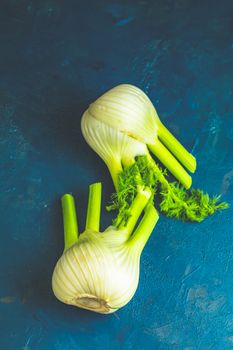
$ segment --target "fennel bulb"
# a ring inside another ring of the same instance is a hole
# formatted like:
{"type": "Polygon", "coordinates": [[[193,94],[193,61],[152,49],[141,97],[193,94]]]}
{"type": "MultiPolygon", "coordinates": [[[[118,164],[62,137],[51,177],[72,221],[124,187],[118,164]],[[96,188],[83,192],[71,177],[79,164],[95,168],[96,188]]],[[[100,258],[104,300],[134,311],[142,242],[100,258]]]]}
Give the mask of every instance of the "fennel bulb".
{"type": "MultiPolygon", "coordinates": [[[[109,134],[110,142],[106,139],[106,135],[114,132],[110,131],[109,127],[116,131],[115,138],[118,139],[125,134],[126,142],[132,143],[132,139],[139,141],[138,146],[135,145],[135,155],[142,155],[138,149],[141,143],[145,145],[144,155],[147,155],[149,149],[165,166],[177,179],[186,189],[191,186],[192,180],[190,176],[184,169],[180,162],[190,171],[194,172],[196,168],[196,160],[178,141],[166,128],[161,122],[153,105],[149,99],[141,89],[129,84],[122,84],[106,92],[93,103],[89,107],[83,116],[81,125],[83,134],[87,142],[94,148],[99,148],[95,139],[97,131],[105,144],[105,148],[112,145],[112,136],[109,134]],[[97,128],[96,133],[92,128],[97,128]]],[[[114,159],[113,154],[109,153],[108,159],[104,159],[108,166],[114,163],[114,159]]],[[[119,157],[118,150],[114,149],[114,155],[119,157]]]]}
{"type": "Polygon", "coordinates": [[[175,138],[166,128],[160,120],[154,107],[148,97],[137,87],[127,84],[122,84],[108,91],[91,104],[82,116],[81,125],[83,135],[87,142],[92,148],[105,162],[109,170],[117,192],[112,197],[112,202],[108,207],[109,211],[116,209],[120,212],[114,222],[117,227],[127,220],[126,210],[137,194],[139,188],[149,187],[152,193],[151,201],[156,195],[161,211],[168,216],[180,219],[200,222],[206,217],[217,211],[228,207],[227,203],[218,203],[219,197],[211,198],[200,190],[193,189],[189,192],[184,190],[190,188],[192,181],[191,177],[184,168],[184,165],[189,171],[194,172],[196,168],[196,160],[175,138]],[[151,156],[150,151],[165,165],[165,170],[161,169],[151,156]],[[167,168],[180,183],[168,181],[166,170],[167,168]]]}
{"type": "Polygon", "coordinates": [[[138,286],[140,255],[158,219],[158,214],[154,207],[148,203],[151,194],[148,189],[140,190],[133,202],[130,208],[130,215],[125,225],[118,228],[110,225],[104,232],[99,232],[101,193],[101,184],[97,183],[90,186],[86,226],[85,231],[79,236],[76,216],[74,200],[72,196],[67,194],[62,197],[62,201],[64,225],[65,248],[61,257],[58,261],[55,267],[52,278],[52,288],[55,295],[59,300],[65,303],[96,312],[106,314],[113,312],[127,304],[133,296],[138,286]],[[145,212],[140,222],[134,231],[137,222],[142,212],[146,206],[145,212]]]}

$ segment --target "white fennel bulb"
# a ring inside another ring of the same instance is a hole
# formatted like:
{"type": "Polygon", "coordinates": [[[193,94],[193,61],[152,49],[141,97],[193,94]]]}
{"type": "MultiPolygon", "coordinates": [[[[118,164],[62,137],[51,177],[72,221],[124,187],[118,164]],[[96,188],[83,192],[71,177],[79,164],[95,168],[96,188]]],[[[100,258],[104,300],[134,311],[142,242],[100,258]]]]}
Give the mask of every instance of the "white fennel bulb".
{"type": "Polygon", "coordinates": [[[112,89],[105,93],[89,106],[88,111],[93,117],[110,126],[146,144],[153,144],[157,135],[160,121],[156,111],[150,100],[142,90],[130,84],[122,84],[112,89]]]}
{"type": "Polygon", "coordinates": [[[118,177],[122,170],[122,166],[125,165],[126,166],[132,164],[136,156],[140,156],[148,154],[148,150],[145,144],[132,137],[131,137],[126,134],[119,131],[91,116],[88,110],[84,113],[82,118],[81,125],[83,134],[88,141],[89,144],[103,160],[106,164],[109,170],[113,180],[116,189],[118,185],[118,177]]]}
{"type": "MultiPolygon", "coordinates": [[[[148,157],[150,150],[178,180],[185,188],[190,188],[192,181],[191,177],[183,167],[184,165],[189,171],[194,172],[196,168],[196,163],[195,159],[177,140],[166,128],[161,122],[155,109],[150,100],[142,90],[130,84],[122,84],[108,91],[91,104],[83,116],[81,124],[83,134],[88,144],[103,158],[109,169],[113,168],[113,171],[110,170],[112,177],[115,169],[120,167],[115,164],[120,161],[124,162],[123,158],[118,159],[122,154],[119,150],[119,144],[123,143],[125,149],[125,142],[133,145],[132,140],[139,141],[134,144],[134,152],[129,151],[129,165],[133,162],[135,157],[143,154],[148,157]],[[116,162],[112,161],[115,156],[116,162]],[[143,143],[145,147],[139,145],[143,143]],[[117,142],[118,148],[115,147],[117,142]],[[96,121],[100,122],[97,125],[96,121]]],[[[116,180],[113,178],[114,182],[116,186],[116,180]]],[[[132,150],[132,145],[129,149],[132,150]]]]}
{"type": "Polygon", "coordinates": [[[96,312],[106,314],[114,312],[128,303],[134,295],[138,285],[139,275],[140,255],[158,219],[158,213],[152,205],[147,204],[150,197],[151,193],[146,189],[139,192],[130,209],[130,215],[125,225],[118,228],[110,225],[104,232],[99,232],[101,189],[100,183],[90,186],[90,193],[89,197],[87,218],[85,231],[78,236],[78,232],[74,202],[72,195],[65,195],[62,199],[64,221],[65,243],[65,249],[61,257],[58,261],[55,267],[52,278],[52,288],[55,295],[59,300],[65,303],[96,312]],[[134,229],[139,217],[146,205],[145,213],[135,230],[134,229]]]}

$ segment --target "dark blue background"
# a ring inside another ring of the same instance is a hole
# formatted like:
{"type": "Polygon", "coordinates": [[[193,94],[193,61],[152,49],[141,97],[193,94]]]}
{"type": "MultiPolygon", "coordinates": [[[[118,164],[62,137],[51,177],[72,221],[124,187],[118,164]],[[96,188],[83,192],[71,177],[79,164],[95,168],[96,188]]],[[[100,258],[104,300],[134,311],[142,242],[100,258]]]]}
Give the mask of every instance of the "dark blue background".
{"type": "MultiPolygon", "coordinates": [[[[232,204],[233,148],[233,5],[231,0],[213,1],[209,0],[109,1],[9,0],[0,2],[0,209],[1,234],[0,255],[0,348],[6,350],[113,350],[117,349],[166,350],[174,349],[187,350],[229,350],[233,348],[233,238],[232,209],[219,213],[200,224],[187,224],[162,217],[157,226],[142,255],[139,288],[133,300],[116,314],[103,316],[64,305],[56,300],[51,291],[51,275],[55,262],[62,253],[63,237],[60,197],[64,192],[72,192],[77,198],[79,226],[83,227],[87,201],[88,185],[95,181],[103,181],[105,205],[113,188],[106,166],[83,140],[80,130],[80,118],[87,105],[105,91],[120,83],[132,83],[143,89],[154,103],[163,122],[197,158],[198,168],[193,178],[194,186],[202,188],[212,194],[220,193],[232,204]]],[[[111,222],[110,216],[103,210],[102,229],[111,222]]]]}

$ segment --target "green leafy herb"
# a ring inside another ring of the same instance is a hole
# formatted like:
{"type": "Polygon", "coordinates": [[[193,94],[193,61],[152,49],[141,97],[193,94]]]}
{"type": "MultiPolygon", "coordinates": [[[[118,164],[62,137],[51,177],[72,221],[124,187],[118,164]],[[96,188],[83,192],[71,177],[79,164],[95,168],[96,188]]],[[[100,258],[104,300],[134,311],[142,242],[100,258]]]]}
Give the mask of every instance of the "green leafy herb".
{"type": "Polygon", "coordinates": [[[155,199],[155,206],[158,201],[159,210],[166,216],[187,221],[201,222],[207,217],[213,214],[218,210],[222,210],[228,208],[228,204],[225,202],[220,202],[220,196],[215,196],[211,198],[209,195],[198,189],[187,190],[177,182],[169,182],[167,179],[167,175],[166,170],[162,170],[154,161],[153,159],[147,156],[138,156],[132,165],[125,168],[119,175],[119,187],[117,192],[112,195],[111,202],[107,209],[110,210],[118,210],[118,215],[113,224],[117,226],[128,219],[129,214],[128,210],[137,193],[138,187],[148,187],[152,193],[151,200],[155,199]]]}

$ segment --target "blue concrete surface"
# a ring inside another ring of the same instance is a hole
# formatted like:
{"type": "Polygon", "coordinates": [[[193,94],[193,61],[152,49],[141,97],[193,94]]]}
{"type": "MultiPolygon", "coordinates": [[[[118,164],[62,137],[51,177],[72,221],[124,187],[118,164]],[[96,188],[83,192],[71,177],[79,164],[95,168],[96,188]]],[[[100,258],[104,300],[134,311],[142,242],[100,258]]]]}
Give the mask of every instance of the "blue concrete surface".
{"type": "MultiPolygon", "coordinates": [[[[80,131],[80,118],[87,105],[103,92],[120,83],[133,83],[148,93],[165,124],[197,158],[198,168],[193,178],[194,186],[204,189],[211,194],[222,193],[224,199],[232,203],[233,151],[233,1],[154,0],[77,1],[41,0],[1,0],[0,5],[0,210],[1,233],[0,256],[0,350],[106,350],[129,349],[152,350],[229,350],[233,348],[233,229],[232,209],[219,213],[200,224],[186,224],[162,217],[144,250],[141,261],[140,285],[134,299],[124,308],[112,315],[103,316],[64,305],[56,300],[52,293],[50,283],[53,266],[62,252],[63,236],[60,197],[64,192],[72,192],[77,198],[79,224],[83,227],[87,200],[88,184],[95,181],[103,181],[105,204],[112,189],[109,173],[103,163],[84,141],[80,131]]],[[[102,228],[110,223],[111,217],[103,211],[102,228]]]]}

